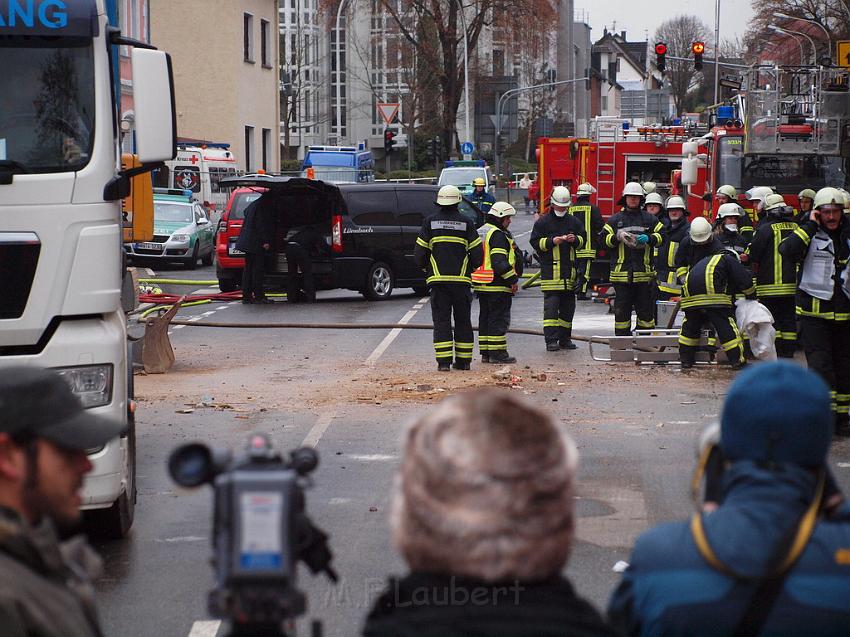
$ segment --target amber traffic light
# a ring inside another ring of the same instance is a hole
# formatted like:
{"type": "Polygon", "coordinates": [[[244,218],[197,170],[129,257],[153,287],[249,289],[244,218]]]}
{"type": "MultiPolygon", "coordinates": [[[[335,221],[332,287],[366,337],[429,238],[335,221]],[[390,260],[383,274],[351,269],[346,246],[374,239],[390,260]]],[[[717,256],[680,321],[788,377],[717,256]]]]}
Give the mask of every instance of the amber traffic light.
{"type": "Polygon", "coordinates": [[[701,41],[697,41],[693,43],[691,49],[694,56],[694,66],[695,70],[701,70],[703,63],[703,54],[705,50],[705,43],[701,41]]]}

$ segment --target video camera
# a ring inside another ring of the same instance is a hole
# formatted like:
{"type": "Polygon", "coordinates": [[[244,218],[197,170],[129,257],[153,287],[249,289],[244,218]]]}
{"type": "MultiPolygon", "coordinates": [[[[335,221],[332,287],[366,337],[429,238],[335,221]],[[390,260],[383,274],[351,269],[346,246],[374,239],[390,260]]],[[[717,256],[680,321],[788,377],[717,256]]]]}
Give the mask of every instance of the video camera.
{"type": "MultiPolygon", "coordinates": [[[[296,586],[296,564],[301,559],[315,575],[322,571],[335,583],[338,577],[331,566],[332,556],[327,544],[328,536],[313,524],[305,512],[304,488],[310,485],[307,477],[318,465],[318,453],[312,448],[298,448],[284,458],[275,451],[268,436],[261,434],[250,435],[245,453],[234,456],[230,450],[215,450],[202,443],[192,443],[180,446],[172,452],[168,462],[169,474],[178,485],[189,488],[212,484],[214,491],[213,545],[216,583],[209,595],[208,606],[211,615],[229,621],[233,635],[285,636],[284,623],[306,612],[306,598],[296,586]]],[[[314,634],[318,634],[319,627],[314,625],[314,634]]]]}

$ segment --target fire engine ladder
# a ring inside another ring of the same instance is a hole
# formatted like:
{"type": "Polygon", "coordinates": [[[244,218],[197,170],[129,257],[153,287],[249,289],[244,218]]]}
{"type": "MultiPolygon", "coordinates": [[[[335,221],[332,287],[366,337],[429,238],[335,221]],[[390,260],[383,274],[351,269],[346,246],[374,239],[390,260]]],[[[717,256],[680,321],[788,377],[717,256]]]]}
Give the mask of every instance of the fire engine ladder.
{"type": "Polygon", "coordinates": [[[597,198],[598,205],[604,210],[614,210],[614,204],[618,197],[615,188],[615,174],[617,138],[619,131],[617,127],[599,126],[596,131],[597,139],[597,172],[596,176],[597,198]]]}

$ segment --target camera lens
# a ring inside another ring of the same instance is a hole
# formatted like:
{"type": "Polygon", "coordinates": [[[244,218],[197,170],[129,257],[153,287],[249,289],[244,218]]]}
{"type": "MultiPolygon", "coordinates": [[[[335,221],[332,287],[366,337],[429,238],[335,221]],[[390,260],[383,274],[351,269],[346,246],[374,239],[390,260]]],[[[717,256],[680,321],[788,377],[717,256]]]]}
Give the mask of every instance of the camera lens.
{"type": "Polygon", "coordinates": [[[168,466],[171,477],[178,485],[191,488],[199,486],[209,481],[211,476],[212,470],[211,452],[206,445],[199,443],[193,443],[179,447],[173,451],[169,459],[168,466]]]}

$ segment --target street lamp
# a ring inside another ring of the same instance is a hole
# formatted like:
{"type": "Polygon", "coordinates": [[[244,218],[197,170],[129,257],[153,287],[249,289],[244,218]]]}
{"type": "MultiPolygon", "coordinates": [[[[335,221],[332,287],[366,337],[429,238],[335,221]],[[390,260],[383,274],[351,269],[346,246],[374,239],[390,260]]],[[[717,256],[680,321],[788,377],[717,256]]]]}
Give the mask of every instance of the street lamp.
{"type": "Polygon", "coordinates": [[[336,64],[336,116],[338,144],[341,145],[342,141],[342,125],[341,86],[342,81],[341,77],[341,51],[340,28],[340,24],[342,9],[348,0],[340,0],[338,7],[335,26],[336,44],[336,52],[335,56],[336,64]]]}
{"type": "Polygon", "coordinates": [[[720,17],[720,0],[716,0],[715,13],[715,32],[714,55],[715,60],[714,69],[714,100],[713,102],[715,105],[719,103],[719,56],[720,58],[719,43],[720,17]]]}
{"type": "Polygon", "coordinates": [[[464,7],[462,1],[460,4],[460,13],[463,31],[464,53],[464,94],[465,116],[465,141],[472,141],[470,137],[469,93],[468,72],[468,33],[466,24],[464,7]]]}
{"type": "Polygon", "coordinates": [[[794,37],[792,33],[779,27],[775,25],[769,25],[769,29],[773,30],[775,32],[784,34],[792,37],[793,40],[797,43],[800,48],[800,65],[804,64],[804,58],[805,56],[802,41],[794,37]]]}
{"type": "Polygon", "coordinates": [[[827,29],[817,21],[805,18],[792,16],[779,12],[773,12],[773,16],[781,19],[796,20],[816,25],[818,27],[823,31],[826,36],[826,42],[828,46],[828,54],[831,62],[832,58],[831,37],[827,29]]]}
{"type": "Polygon", "coordinates": [[[785,29],[786,32],[791,34],[800,35],[806,38],[809,42],[812,48],[812,64],[817,66],[817,51],[816,46],[812,38],[807,34],[803,32],[785,29]]]}

